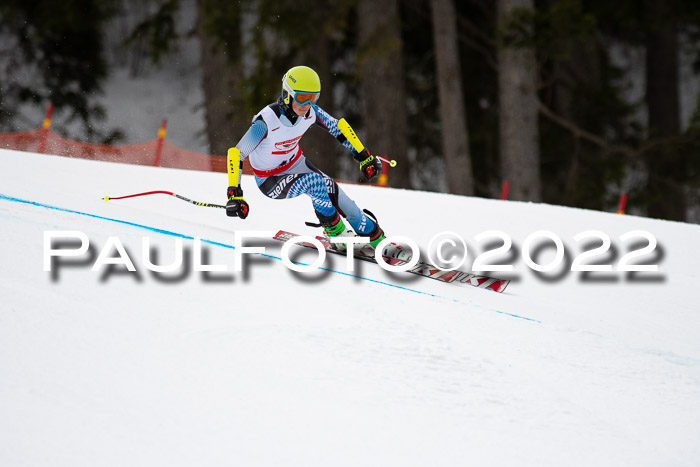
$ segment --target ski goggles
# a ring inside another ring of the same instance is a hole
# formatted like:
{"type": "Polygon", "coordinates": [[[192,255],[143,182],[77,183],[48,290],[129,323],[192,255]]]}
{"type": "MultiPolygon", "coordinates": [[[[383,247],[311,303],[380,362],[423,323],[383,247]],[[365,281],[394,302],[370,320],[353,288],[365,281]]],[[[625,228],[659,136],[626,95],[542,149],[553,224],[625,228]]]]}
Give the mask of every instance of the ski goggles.
{"type": "Polygon", "coordinates": [[[292,94],[295,101],[300,105],[313,104],[317,103],[316,102],[320,96],[320,92],[315,93],[297,92],[292,94]]]}

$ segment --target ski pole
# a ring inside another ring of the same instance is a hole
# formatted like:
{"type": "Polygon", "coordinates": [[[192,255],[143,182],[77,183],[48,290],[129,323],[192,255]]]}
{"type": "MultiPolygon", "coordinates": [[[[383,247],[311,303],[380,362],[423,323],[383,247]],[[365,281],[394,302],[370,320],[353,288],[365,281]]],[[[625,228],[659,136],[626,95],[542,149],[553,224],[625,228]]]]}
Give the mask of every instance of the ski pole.
{"type": "MultiPolygon", "coordinates": [[[[351,144],[355,150],[358,154],[362,153],[365,148],[356,135],[354,131],[343,117],[337,123],[338,128],[345,137],[351,144]]],[[[391,167],[395,167],[398,163],[394,160],[390,160],[384,157],[378,155],[374,155],[383,162],[386,162],[391,167]]]]}
{"type": "Polygon", "coordinates": [[[152,191],[116,197],[105,196],[103,199],[106,201],[112,200],[123,199],[148,195],[161,194],[170,195],[187,202],[199,206],[217,208],[225,208],[225,206],[216,204],[206,203],[195,201],[175,193],[167,191],[158,190],[156,191],[152,191]]]}
{"type": "Polygon", "coordinates": [[[394,167],[398,164],[397,163],[394,159],[390,160],[382,156],[377,155],[374,157],[376,157],[381,160],[381,161],[386,163],[389,164],[390,167],[394,167]]]}

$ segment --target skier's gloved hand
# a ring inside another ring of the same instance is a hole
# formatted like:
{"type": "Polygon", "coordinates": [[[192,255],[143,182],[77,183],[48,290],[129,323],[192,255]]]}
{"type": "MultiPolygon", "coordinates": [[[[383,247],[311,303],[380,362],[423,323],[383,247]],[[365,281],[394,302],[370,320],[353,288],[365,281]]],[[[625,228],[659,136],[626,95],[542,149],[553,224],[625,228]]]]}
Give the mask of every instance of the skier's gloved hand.
{"type": "Polygon", "coordinates": [[[248,215],[249,211],[249,206],[243,197],[243,192],[241,188],[232,186],[227,189],[228,200],[226,206],[226,214],[230,217],[239,217],[244,220],[248,215]]]}
{"type": "Polygon", "coordinates": [[[382,163],[380,159],[373,155],[365,148],[363,151],[354,156],[356,160],[360,162],[359,168],[367,180],[371,180],[375,176],[381,173],[382,163]]]}

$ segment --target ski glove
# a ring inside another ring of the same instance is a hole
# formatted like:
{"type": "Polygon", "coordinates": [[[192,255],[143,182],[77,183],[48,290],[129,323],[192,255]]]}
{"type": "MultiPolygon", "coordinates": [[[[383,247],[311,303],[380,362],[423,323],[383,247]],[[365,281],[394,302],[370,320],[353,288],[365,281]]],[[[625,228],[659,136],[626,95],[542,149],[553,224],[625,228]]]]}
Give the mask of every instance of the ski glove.
{"type": "Polygon", "coordinates": [[[249,211],[249,206],[243,197],[243,190],[239,187],[230,186],[227,190],[228,201],[226,205],[226,214],[230,217],[239,217],[244,220],[248,215],[249,211]]]}
{"type": "Polygon", "coordinates": [[[370,154],[366,147],[362,152],[358,153],[354,158],[360,162],[359,168],[365,177],[368,181],[381,172],[382,167],[382,163],[379,158],[375,156],[370,154]]]}

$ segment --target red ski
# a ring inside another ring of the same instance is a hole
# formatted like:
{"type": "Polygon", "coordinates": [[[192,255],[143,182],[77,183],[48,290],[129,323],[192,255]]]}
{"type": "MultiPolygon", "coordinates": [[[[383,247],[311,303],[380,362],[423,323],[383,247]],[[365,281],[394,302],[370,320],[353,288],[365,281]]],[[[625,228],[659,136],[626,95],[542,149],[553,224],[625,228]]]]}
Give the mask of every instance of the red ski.
{"type": "MultiPolygon", "coordinates": [[[[441,270],[437,267],[423,261],[419,261],[414,267],[406,272],[457,285],[466,285],[502,293],[510,282],[510,280],[501,279],[454,270],[447,271],[441,270]]],[[[374,249],[370,247],[355,250],[353,256],[358,259],[370,262],[377,264],[374,255],[374,249]]],[[[327,238],[321,237],[316,237],[327,251],[333,253],[346,256],[347,252],[334,248],[327,238]]],[[[300,235],[281,230],[272,238],[284,242],[300,235]]],[[[399,259],[384,255],[382,256],[387,264],[399,266],[407,264],[409,261],[399,259]]],[[[309,243],[302,242],[297,245],[315,249],[316,247],[309,243]]]]}

